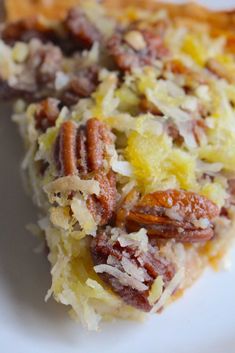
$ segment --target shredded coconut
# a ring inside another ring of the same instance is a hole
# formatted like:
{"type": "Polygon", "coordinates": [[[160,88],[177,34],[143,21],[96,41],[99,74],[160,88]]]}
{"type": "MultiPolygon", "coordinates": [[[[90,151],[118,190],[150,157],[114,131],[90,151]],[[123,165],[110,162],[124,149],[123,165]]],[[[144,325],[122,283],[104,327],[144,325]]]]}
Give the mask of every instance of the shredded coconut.
{"type": "Polygon", "coordinates": [[[109,274],[113,276],[119,280],[122,285],[126,286],[130,286],[130,287],[139,291],[143,291],[148,289],[148,287],[144,284],[131,276],[123,272],[116,268],[106,264],[101,264],[103,265],[98,265],[94,267],[96,273],[102,273],[104,272],[109,274]]]}
{"type": "Polygon", "coordinates": [[[93,180],[83,180],[78,176],[66,176],[56,179],[57,180],[51,182],[44,186],[44,191],[48,194],[62,192],[80,191],[85,194],[94,194],[98,196],[100,191],[99,184],[97,181],[93,180]]]}

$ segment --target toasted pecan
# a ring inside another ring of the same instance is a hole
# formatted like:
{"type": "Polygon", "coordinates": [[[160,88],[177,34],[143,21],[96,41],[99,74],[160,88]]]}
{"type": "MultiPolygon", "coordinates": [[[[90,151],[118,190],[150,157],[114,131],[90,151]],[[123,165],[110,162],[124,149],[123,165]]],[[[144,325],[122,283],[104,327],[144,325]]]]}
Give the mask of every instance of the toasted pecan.
{"type": "Polygon", "coordinates": [[[50,127],[54,126],[56,120],[59,114],[59,108],[58,106],[60,102],[57,99],[53,98],[47,98],[37,104],[35,115],[35,127],[40,130],[44,132],[50,127]]]}
{"type": "Polygon", "coordinates": [[[78,174],[83,179],[93,178],[98,181],[100,188],[100,196],[90,195],[87,200],[87,204],[88,208],[91,212],[99,225],[104,225],[109,222],[113,215],[116,203],[116,180],[115,175],[111,169],[107,167],[105,162],[107,151],[106,153],[107,146],[113,144],[113,137],[107,125],[95,118],[93,118],[88,120],[86,126],[82,126],[78,127],[73,121],[67,121],[62,124],[55,146],[55,161],[59,175],[74,175],[78,174]]]}
{"type": "MultiPolygon", "coordinates": [[[[212,223],[213,218],[219,215],[219,208],[212,202],[206,198],[195,193],[181,190],[168,190],[164,191],[158,191],[144,196],[126,213],[124,223],[126,228],[129,232],[136,231],[143,227],[146,228],[149,236],[163,238],[172,238],[182,242],[195,242],[208,240],[212,238],[214,234],[212,223]]],[[[119,219],[120,215],[116,218],[119,219]]]]}
{"type": "Polygon", "coordinates": [[[95,41],[101,41],[101,35],[98,29],[90,21],[86,15],[80,8],[74,8],[69,11],[64,23],[65,28],[69,35],[70,40],[72,40],[75,48],[80,49],[89,49],[95,41]]]}
{"type": "Polygon", "coordinates": [[[72,75],[66,87],[62,91],[59,95],[64,104],[69,106],[77,103],[80,98],[85,98],[90,96],[95,90],[98,84],[98,74],[99,68],[95,65],[86,68],[82,68],[78,70],[72,75]]]}
{"type": "Polygon", "coordinates": [[[73,121],[69,120],[69,121],[64,122],[61,127],[58,141],[59,147],[59,156],[57,165],[59,165],[61,175],[67,176],[69,175],[73,175],[77,174],[77,168],[76,153],[75,149],[76,141],[77,127],[75,123],[73,121]]]}
{"type": "Polygon", "coordinates": [[[132,247],[124,247],[120,245],[119,241],[112,241],[109,232],[101,229],[97,236],[91,241],[91,252],[94,265],[108,264],[108,257],[110,256],[114,258],[114,264],[112,265],[125,273],[125,269],[122,266],[122,260],[126,259],[131,262],[132,265],[144,271],[144,280],[143,284],[147,287],[142,291],[136,289],[127,284],[123,285],[117,278],[107,273],[100,273],[99,275],[105,283],[106,282],[111,287],[113,291],[121,297],[124,302],[140,310],[147,312],[151,310],[152,306],[149,302],[148,299],[150,288],[154,281],[158,276],[162,276],[164,287],[172,279],[175,273],[175,268],[173,264],[164,257],[157,255],[155,250],[151,249],[151,247],[144,253],[132,247]]]}
{"type": "Polygon", "coordinates": [[[145,29],[131,28],[122,33],[117,31],[109,40],[107,44],[108,51],[110,55],[114,60],[115,63],[121,71],[128,71],[133,68],[146,65],[150,65],[155,59],[164,57],[169,55],[169,51],[165,46],[163,40],[162,35],[158,33],[154,29],[145,29]],[[137,45],[131,43],[127,36],[132,32],[139,33],[145,43],[145,47],[144,45],[138,47],[137,45]]]}
{"type": "Polygon", "coordinates": [[[52,43],[61,48],[64,53],[69,54],[79,50],[89,49],[95,41],[101,41],[101,35],[98,29],[91,22],[83,11],[77,8],[73,8],[68,11],[67,15],[63,21],[59,22],[60,31],[54,26],[53,28],[41,21],[39,17],[35,16],[34,17],[21,19],[13,22],[7,22],[4,26],[0,33],[0,37],[9,45],[13,45],[18,41],[28,42],[35,37],[45,43],[52,43]]]}

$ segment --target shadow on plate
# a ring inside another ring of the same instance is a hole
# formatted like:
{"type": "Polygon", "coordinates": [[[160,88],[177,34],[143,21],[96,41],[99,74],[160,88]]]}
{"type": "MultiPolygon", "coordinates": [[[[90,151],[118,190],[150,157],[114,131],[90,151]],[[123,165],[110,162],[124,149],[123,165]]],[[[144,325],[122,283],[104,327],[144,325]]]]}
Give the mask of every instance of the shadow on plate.
{"type": "Polygon", "coordinates": [[[35,254],[34,249],[39,245],[39,241],[32,236],[25,228],[27,223],[31,223],[36,221],[37,210],[32,204],[31,200],[25,195],[20,174],[20,164],[23,154],[22,144],[15,124],[10,121],[10,111],[8,107],[1,108],[0,113],[1,117],[0,132],[0,163],[1,167],[0,186],[1,209],[0,216],[0,226],[1,230],[0,241],[0,292],[10,300],[9,308],[11,315],[15,316],[14,320],[18,319],[20,323],[24,322],[22,329],[30,330],[38,332],[38,330],[45,332],[50,328],[50,335],[53,331],[58,338],[62,339],[66,332],[73,323],[69,319],[65,308],[55,303],[52,299],[47,303],[44,302],[44,297],[50,285],[49,264],[44,254],[35,254]]]}

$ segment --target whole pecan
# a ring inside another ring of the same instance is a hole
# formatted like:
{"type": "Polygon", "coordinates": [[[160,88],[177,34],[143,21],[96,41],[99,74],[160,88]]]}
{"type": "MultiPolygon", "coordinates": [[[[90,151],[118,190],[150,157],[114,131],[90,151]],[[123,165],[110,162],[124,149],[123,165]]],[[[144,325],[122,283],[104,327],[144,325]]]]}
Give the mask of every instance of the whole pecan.
{"type": "MultiPolygon", "coordinates": [[[[167,190],[165,191],[158,191],[144,196],[130,209],[127,204],[121,207],[121,210],[126,209],[126,213],[121,217],[128,232],[136,231],[143,227],[147,230],[149,237],[167,238],[165,239],[172,238],[182,242],[195,242],[208,240],[212,238],[214,234],[212,223],[212,219],[219,215],[219,208],[212,202],[206,198],[195,193],[182,190],[167,190]]],[[[121,216],[117,216],[118,221],[121,216]]]]}
{"type": "Polygon", "coordinates": [[[86,179],[93,178],[98,181],[100,188],[100,196],[90,195],[87,200],[87,204],[88,208],[93,215],[99,225],[106,225],[112,218],[116,203],[116,178],[111,168],[107,166],[107,148],[114,143],[114,138],[110,130],[107,125],[95,118],[87,120],[86,126],[82,126],[78,127],[77,124],[70,120],[63,123],[56,141],[54,154],[57,168],[60,176],[74,175],[78,174],[81,178],[86,179]]]}
{"type": "Polygon", "coordinates": [[[146,252],[141,252],[134,246],[121,246],[119,240],[113,241],[108,231],[101,230],[91,242],[91,252],[93,261],[95,266],[100,265],[109,265],[111,256],[111,266],[120,271],[122,276],[129,276],[127,272],[129,267],[125,268],[125,262],[136,269],[141,271],[143,276],[142,281],[143,288],[138,288],[130,283],[125,283],[109,273],[105,272],[99,274],[103,281],[109,285],[115,293],[119,295],[125,303],[145,312],[151,311],[152,306],[148,300],[150,289],[154,281],[158,276],[162,276],[163,282],[165,287],[175,274],[175,268],[173,264],[165,258],[156,254],[156,249],[149,247],[146,252]]]}

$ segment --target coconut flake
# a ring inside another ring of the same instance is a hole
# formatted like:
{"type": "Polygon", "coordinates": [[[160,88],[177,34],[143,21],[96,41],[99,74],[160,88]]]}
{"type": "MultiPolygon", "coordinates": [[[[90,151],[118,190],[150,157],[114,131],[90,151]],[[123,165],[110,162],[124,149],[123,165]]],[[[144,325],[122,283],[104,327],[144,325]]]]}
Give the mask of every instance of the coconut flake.
{"type": "Polygon", "coordinates": [[[136,186],[136,181],[134,180],[132,180],[126,184],[125,185],[122,189],[121,197],[122,201],[128,193],[136,186]]]}
{"type": "Polygon", "coordinates": [[[145,278],[145,274],[143,268],[139,267],[130,261],[127,257],[123,257],[121,261],[121,263],[123,267],[124,271],[132,277],[141,282],[144,282],[145,278]]]}
{"type": "Polygon", "coordinates": [[[201,161],[203,160],[198,160],[197,163],[197,167],[200,172],[209,174],[211,173],[215,173],[220,172],[223,168],[223,163],[208,163],[201,161]]]}
{"type": "Polygon", "coordinates": [[[195,91],[198,98],[204,101],[209,102],[210,102],[211,99],[209,93],[209,87],[206,85],[201,85],[195,89],[197,90],[195,91]]]}
{"type": "Polygon", "coordinates": [[[133,174],[133,169],[130,163],[126,161],[113,161],[111,165],[113,171],[119,174],[124,176],[131,177],[133,174]]]}
{"type": "Polygon", "coordinates": [[[189,149],[198,147],[197,146],[197,142],[196,142],[192,127],[192,122],[190,121],[185,122],[179,121],[176,120],[175,122],[180,134],[184,139],[184,141],[186,145],[189,149]]]}
{"type": "Polygon", "coordinates": [[[67,230],[70,228],[70,219],[69,208],[67,207],[51,207],[50,210],[50,220],[54,226],[67,230]]]}
{"type": "Polygon", "coordinates": [[[161,297],[163,289],[164,282],[163,281],[162,276],[158,276],[153,283],[151,287],[150,292],[148,298],[149,304],[152,305],[161,297]]]}
{"type": "Polygon", "coordinates": [[[181,104],[181,108],[182,108],[191,112],[195,112],[197,109],[198,103],[196,98],[194,97],[187,97],[183,103],[181,104]]]}
{"type": "Polygon", "coordinates": [[[97,226],[93,217],[88,209],[86,205],[86,202],[77,198],[73,198],[71,202],[71,208],[74,215],[81,227],[85,232],[87,234],[89,234],[95,236],[97,228],[97,226]]]}
{"type": "Polygon", "coordinates": [[[197,220],[192,220],[192,222],[195,226],[195,227],[199,228],[204,229],[208,228],[210,226],[210,222],[208,218],[201,218],[197,220]]]}
{"type": "Polygon", "coordinates": [[[191,120],[190,114],[184,111],[178,107],[173,105],[171,105],[167,102],[165,102],[157,98],[157,96],[155,95],[153,90],[149,89],[148,88],[146,92],[148,100],[152,103],[162,111],[162,113],[166,115],[166,117],[171,118],[174,120],[185,121],[191,120]]]}
{"type": "Polygon", "coordinates": [[[124,37],[125,41],[133,48],[138,51],[138,50],[142,50],[146,48],[146,43],[144,38],[141,32],[134,30],[127,32],[124,37]]]}
{"type": "Polygon", "coordinates": [[[45,185],[43,189],[47,194],[51,194],[60,192],[64,192],[79,191],[85,194],[94,194],[98,196],[100,191],[99,183],[97,181],[93,180],[83,180],[78,176],[66,176],[57,179],[45,185]]]}
{"type": "Polygon", "coordinates": [[[183,281],[185,274],[185,272],[183,268],[181,268],[175,275],[163,292],[160,298],[156,304],[153,307],[150,312],[153,313],[157,312],[159,309],[164,308],[170,298],[175,291],[180,285],[183,281]]]}
{"type": "Polygon", "coordinates": [[[179,221],[182,221],[183,219],[183,218],[182,214],[180,214],[177,206],[174,206],[170,208],[166,208],[165,211],[165,215],[171,219],[179,221]]]}
{"type": "Polygon", "coordinates": [[[106,264],[102,264],[94,267],[95,272],[98,273],[107,273],[112,276],[118,279],[121,284],[125,286],[128,286],[139,291],[144,291],[148,289],[148,287],[144,284],[126,273],[123,272],[116,268],[106,264]]]}
{"type": "Polygon", "coordinates": [[[118,238],[118,240],[121,246],[124,247],[131,246],[136,247],[141,251],[146,252],[148,249],[148,240],[147,233],[146,229],[142,228],[137,232],[129,233],[130,234],[124,233],[122,233],[118,238]]]}
{"type": "Polygon", "coordinates": [[[56,90],[60,90],[64,88],[69,82],[69,76],[62,72],[63,71],[59,71],[56,73],[55,84],[55,88],[56,90]]]}

